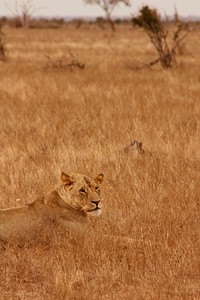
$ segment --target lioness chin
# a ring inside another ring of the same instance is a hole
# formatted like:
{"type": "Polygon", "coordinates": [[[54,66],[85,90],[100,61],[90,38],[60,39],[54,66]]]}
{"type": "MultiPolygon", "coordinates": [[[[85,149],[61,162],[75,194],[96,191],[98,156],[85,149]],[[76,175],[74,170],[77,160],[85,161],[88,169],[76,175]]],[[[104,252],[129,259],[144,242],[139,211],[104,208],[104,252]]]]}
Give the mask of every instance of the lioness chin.
{"type": "Polygon", "coordinates": [[[99,216],[101,212],[100,186],[103,181],[103,177],[102,173],[93,179],[87,176],[80,174],[74,174],[70,176],[63,172],[61,175],[61,179],[62,183],[51,192],[45,196],[37,199],[33,203],[13,208],[4,209],[0,209],[0,240],[5,242],[10,240],[11,238],[16,237],[22,239],[29,239],[33,238],[40,232],[40,228],[52,224],[55,226],[60,226],[69,229],[77,226],[82,228],[86,224],[88,220],[87,216],[99,216]]]}

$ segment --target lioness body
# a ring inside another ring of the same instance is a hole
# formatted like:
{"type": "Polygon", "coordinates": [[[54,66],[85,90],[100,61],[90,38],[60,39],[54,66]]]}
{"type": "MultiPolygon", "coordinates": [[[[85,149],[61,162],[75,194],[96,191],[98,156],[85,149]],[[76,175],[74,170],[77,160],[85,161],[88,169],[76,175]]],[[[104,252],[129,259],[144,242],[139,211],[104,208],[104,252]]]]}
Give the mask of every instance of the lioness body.
{"type": "Polygon", "coordinates": [[[80,226],[82,227],[87,224],[87,215],[99,215],[101,210],[100,207],[100,188],[99,186],[103,179],[103,175],[98,175],[94,180],[84,175],[77,174],[69,176],[62,172],[62,185],[58,187],[46,196],[36,200],[32,203],[25,206],[0,210],[0,240],[5,241],[9,241],[11,238],[16,236],[25,239],[33,237],[39,233],[41,226],[46,226],[49,224],[60,225],[65,228],[70,229],[75,226],[80,226]]]}

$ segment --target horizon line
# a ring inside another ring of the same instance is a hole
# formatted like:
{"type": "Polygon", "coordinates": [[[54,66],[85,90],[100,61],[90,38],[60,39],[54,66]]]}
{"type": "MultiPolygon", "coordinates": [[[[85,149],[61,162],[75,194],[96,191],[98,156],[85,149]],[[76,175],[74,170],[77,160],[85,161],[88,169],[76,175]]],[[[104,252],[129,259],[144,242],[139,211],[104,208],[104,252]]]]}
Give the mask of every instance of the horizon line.
{"type": "MultiPolygon", "coordinates": [[[[43,14],[36,16],[31,16],[32,19],[43,18],[48,18],[46,19],[52,18],[69,19],[77,19],[75,18],[88,19],[105,18],[106,20],[106,17],[101,15],[92,16],[90,15],[87,16],[83,15],[67,15],[63,16],[57,15],[41,15],[43,14]]],[[[187,19],[187,18],[200,19],[200,15],[196,15],[191,14],[187,15],[179,15],[180,18],[187,19]]],[[[134,16],[120,15],[113,15],[112,18],[115,19],[128,19],[133,17],[134,16]]],[[[9,18],[20,17],[20,15],[16,15],[14,16],[2,14],[0,12],[0,16],[1,18],[4,17],[9,18]]],[[[173,14],[169,15],[165,15],[168,17],[173,17],[173,14]]],[[[164,18],[163,16],[162,18],[164,18]]]]}

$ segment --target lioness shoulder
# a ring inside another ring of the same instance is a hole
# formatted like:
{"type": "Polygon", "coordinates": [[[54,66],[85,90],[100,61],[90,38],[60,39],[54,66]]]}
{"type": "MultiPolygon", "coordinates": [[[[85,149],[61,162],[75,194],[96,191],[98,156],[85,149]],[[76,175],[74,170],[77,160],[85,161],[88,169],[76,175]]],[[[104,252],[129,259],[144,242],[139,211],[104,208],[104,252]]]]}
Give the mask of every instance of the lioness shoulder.
{"type": "Polygon", "coordinates": [[[13,208],[0,209],[0,240],[5,241],[9,241],[11,238],[16,236],[22,238],[31,238],[39,233],[41,226],[48,226],[51,222],[55,226],[60,225],[65,228],[68,228],[72,225],[77,224],[81,224],[81,226],[87,222],[87,216],[99,216],[101,213],[101,198],[100,187],[103,180],[103,175],[100,174],[94,178],[92,178],[82,174],[77,174],[67,175],[64,171],[61,175],[61,184],[46,195],[36,200],[32,203],[26,205],[13,208]]]}

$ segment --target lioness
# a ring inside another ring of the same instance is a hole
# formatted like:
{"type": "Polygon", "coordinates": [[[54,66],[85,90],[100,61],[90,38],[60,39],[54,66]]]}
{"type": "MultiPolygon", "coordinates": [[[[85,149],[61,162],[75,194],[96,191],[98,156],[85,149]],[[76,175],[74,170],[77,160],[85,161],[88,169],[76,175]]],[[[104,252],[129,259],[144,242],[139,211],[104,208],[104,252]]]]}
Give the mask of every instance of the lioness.
{"type": "Polygon", "coordinates": [[[93,179],[87,176],[80,174],[74,174],[70,176],[62,172],[61,177],[62,183],[47,195],[36,200],[32,203],[25,206],[21,206],[13,208],[4,209],[0,209],[0,240],[5,241],[9,241],[11,238],[16,236],[22,239],[32,237],[40,232],[41,225],[53,224],[54,225],[60,225],[67,229],[77,224],[82,226],[87,223],[87,215],[92,216],[98,216],[101,214],[100,191],[100,186],[103,181],[103,177],[102,173],[93,179]]]}

